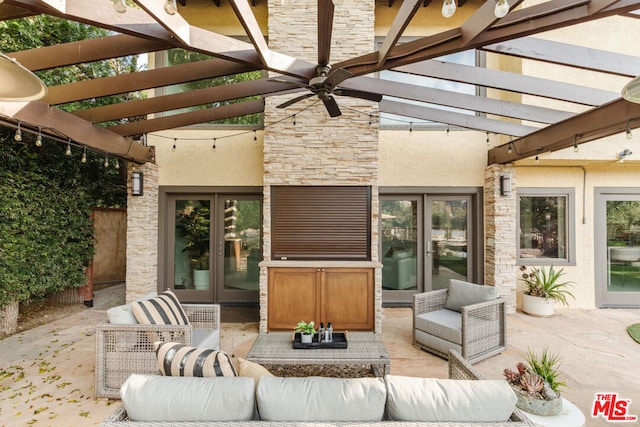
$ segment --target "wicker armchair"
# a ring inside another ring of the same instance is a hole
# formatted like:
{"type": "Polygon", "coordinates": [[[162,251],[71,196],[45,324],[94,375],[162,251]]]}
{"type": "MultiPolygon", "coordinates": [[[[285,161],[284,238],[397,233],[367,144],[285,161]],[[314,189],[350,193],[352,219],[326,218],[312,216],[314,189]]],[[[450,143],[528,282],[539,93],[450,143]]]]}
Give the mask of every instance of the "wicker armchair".
{"type": "Polygon", "coordinates": [[[153,345],[154,341],[173,341],[188,345],[198,346],[199,338],[207,336],[210,342],[211,334],[215,335],[216,347],[219,347],[220,317],[220,306],[216,304],[181,304],[189,319],[190,325],[155,325],[133,324],[117,324],[105,323],[96,325],[96,362],[95,375],[96,397],[120,398],[120,387],[131,373],[146,374],[159,374],[159,369],[153,345]]]}
{"type": "Polygon", "coordinates": [[[413,322],[414,342],[415,346],[444,358],[448,358],[450,349],[460,353],[471,364],[503,352],[506,348],[506,322],[505,301],[500,298],[461,307],[460,312],[449,310],[444,306],[450,289],[443,289],[414,295],[413,308],[413,322]],[[427,326],[424,318],[430,318],[435,321],[427,326]]]}

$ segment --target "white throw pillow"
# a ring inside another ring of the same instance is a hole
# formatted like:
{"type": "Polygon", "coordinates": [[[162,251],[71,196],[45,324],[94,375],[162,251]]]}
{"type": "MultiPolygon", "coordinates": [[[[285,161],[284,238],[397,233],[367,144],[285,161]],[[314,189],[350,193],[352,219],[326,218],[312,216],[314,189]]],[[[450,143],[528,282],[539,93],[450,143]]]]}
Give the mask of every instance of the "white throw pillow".
{"type": "Polygon", "coordinates": [[[430,422],[436,421],[443,422],[495,422],[508,421],[515,408],[517,398],[514,392],[505,380],[460,380],[425,378],[388,375],[384,378],[387,386],[387,418],[391,420],[430,422]]]}

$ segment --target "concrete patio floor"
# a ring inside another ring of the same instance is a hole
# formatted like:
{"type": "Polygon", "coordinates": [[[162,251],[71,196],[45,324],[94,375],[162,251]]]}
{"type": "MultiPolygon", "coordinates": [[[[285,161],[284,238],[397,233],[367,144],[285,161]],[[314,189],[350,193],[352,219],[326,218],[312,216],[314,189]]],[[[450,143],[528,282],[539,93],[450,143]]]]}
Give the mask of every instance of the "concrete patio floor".
{"type": "MultiPolygon", "coordinates": [[[[106,308],[122,303],[123,295],[114,288],[95,292],[94,308],[86,308],[64,318],[0,340],[0,426],[97,426],[120,402],[94,398],[95,325],[106,320],[106,308]]],[[[508,350],[502,354],[477,363],[476,368],[489,378],[502,378],[502,369],[515,366],[529,348],[538,352],[546,347],[561,356],[563,379],[570,387],[563,392],[564,397],[577,405],[585,414],[587,426],[615,426],[602,418],[591,418],[591,412],[596,392],[618,393],[619,398],[632,399],[629,414],[640,415],[640,346],[627,335],[626,326],[640,321],[640,310],[625,309],[613,310],[592,310],[562,309],[552,318],[536,318],[520,313],[508,315],[508,350]]],[[[382,338],[392,359],[391,374],[401,375],[447,378],[447,362],[413,347],[411,341],[411,310],[407,308],[385,308],[382,338]]],[[[222,323],[221,347],[236,359],[245,356],[258,332],[258,323],[222,323]]]]}

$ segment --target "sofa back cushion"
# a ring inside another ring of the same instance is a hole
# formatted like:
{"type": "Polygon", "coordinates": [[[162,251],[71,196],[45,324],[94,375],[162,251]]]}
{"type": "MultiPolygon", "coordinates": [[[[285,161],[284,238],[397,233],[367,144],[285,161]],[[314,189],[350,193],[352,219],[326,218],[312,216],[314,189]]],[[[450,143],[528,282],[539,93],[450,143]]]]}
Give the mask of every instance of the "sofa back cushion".
{"type": "Polygon", "coordinates": [[[461,307],[473,304],[494,300],[498,298],[498,292],[496,287],[492,286],[485,286],[459,280],[455,279],[450,279],[449,289],[445,303],[445,308],[456,311],[461,312],[461,307]]]}
{"type": "Polygon", "coordinates": [[[260,419],[272,421],[308,421],[312,422],[329,421],[350,421],[373,422],[382,420],[386,398],[386,388],[382,379],[376,378],[360,378],[350,379],[319,377],[310,377],[302,378],[290,377],[286,378],[263,376],[258,383],[256,397],[260,419]]]}
{"type": "Polygon", "coordinates": [[[169,376],[210,377],[237,376],[237,373],[227,353],[223,351],[206,348],[202,348],[187,346],[177,342],[155,342],[154,346],[156,353],[159,368],[162,375],[169,376]]]}
{"type": "Polygon", "coordinates": [[[389,420],[431,422],[437,421],[444,422],[493,422],[508,421],[515,408],[517,397],[507,382],[503,380],[459,380],[424,378],[388,375],[384,378],[387,386],[387,412],[386,416],[389,420]]]}
{"type": "Polygon", "coordinates": [[[169,422],[192,421],[243,421],[255,419],[255,393],[254,382],[251,378],[241,377],[191,378],[133,374],[123,384],[120,391],[122,402],[129,417],[133,421],[162,421],[169,422]]]}

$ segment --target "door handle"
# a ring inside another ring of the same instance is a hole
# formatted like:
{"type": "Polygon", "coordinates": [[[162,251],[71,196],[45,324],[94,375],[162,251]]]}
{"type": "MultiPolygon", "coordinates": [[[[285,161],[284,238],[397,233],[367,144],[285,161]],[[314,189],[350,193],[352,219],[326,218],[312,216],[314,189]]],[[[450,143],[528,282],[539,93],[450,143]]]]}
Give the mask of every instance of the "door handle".
{"type": "Polygon", "coordinates": [[[430,240],[428,240],[427,243],[426,255],[429,256],[433,255],[432,254],[432,241],[430,240]]]}

